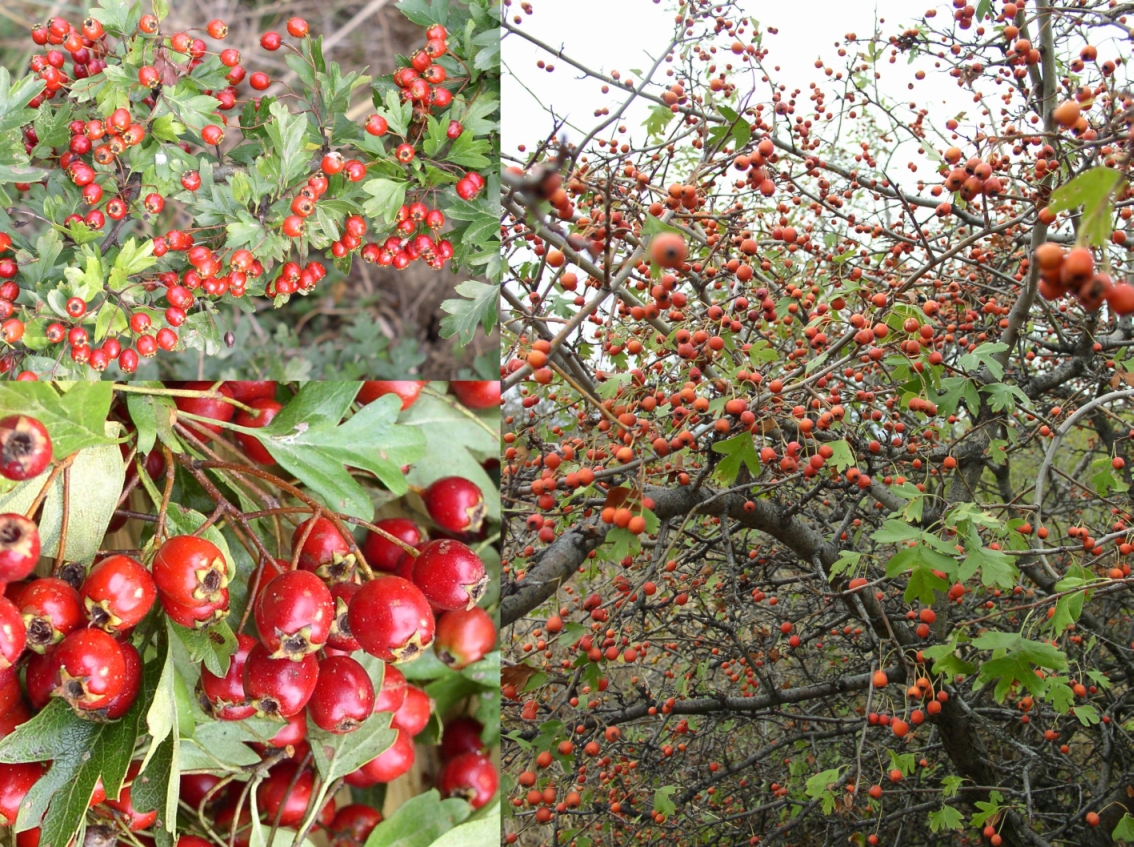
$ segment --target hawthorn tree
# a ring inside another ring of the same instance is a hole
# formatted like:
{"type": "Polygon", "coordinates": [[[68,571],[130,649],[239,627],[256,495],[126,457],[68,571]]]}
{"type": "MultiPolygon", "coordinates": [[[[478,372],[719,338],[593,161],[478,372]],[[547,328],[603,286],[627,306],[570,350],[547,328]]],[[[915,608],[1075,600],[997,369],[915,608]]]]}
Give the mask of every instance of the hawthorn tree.
{"type": "MultiPolygon", "coordinates": [[[[203,358],[256,340],[234,332],[233,310],[254,314],[331,286],[350,272],[354,259],[399,272],[414,264],[491,275],[499,260],[491,234],[497,220],[486,181],[495,183],[499,48],[495,9],[484,0],[461,3],[402,0],[398,7],[418,32],[392,73],[376,78],[324,58],[322,37],[301,16],[290,16],[251,43],[234,43],[224,19],[192,20],[184,30],[170,24],[168,1],[106,0],[76,16],[53,15],[28,33],[34,49],[28,68],[0,66],[0,373],[83,379],[104,371],[127,376],[158,354],[197,350],[203,358]],[[289,74],[274,81],[262,59],[278,53],[289,74]]],[[[488,284],[467,278],[444,304],[437,332],[467,346],[481,324],[488,331],[496,317],[483,303],[488,284]]],[[[276,358],[243,356],[232,364],[285,373],[276,358]]],[[[380,350],[371,349],[361,372],[371,377],[380,350]]]]}
{"type": "Polygon", "coordinates": [[[501,225],[505,259],[504,581],[506,842],[526,844],[889,844],[1098,845],[1134,839],[1134,774],[1129,472],[1134,390],[1125,356],[1134,339],[1126,225],[1132,214],[1128,174],[1134,115],[1128,80],[1129,7],[1104,0],[957,1],[900,27],[845,37],[807,79],[777,79],[773,38],[736,3],[679,2],[670,44],[654,45],[655,65],[631,75],[586,66],[538,32],[538,5],[505,3],[504,35],[545,49],[541,68],[584,75],[597,87],[594,128],[569,143],[558,124],[504,170],[501,225]],[[957,87],[948,112],[918,101],[923,79],[957,87]],[[645,126],[627,127],[626,113],[648,104],[645,126]]]}

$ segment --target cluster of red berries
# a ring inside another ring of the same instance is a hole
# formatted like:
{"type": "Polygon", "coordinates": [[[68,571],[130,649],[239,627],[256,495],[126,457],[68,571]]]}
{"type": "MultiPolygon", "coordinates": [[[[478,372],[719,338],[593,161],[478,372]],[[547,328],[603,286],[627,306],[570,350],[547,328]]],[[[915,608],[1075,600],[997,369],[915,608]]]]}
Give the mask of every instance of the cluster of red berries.
{"type": "MultiPolygon", "coordinates": [[[[452,103],[452,92],[440,86],[448,77],[444,67],[434,62],[448,51],[446,27],[436,23],[426,29],[427,42],[424,48],[418,50],[412,55],[410,66],[400,68],[394,75],[394,83],[400,88],[403,100],[413,103],[416,107],[424,109],[446,108],[452,103]]],[[[401,162],[412,161],[413,145],[402,145],[409,147],[409,158],[404,160],[401,147],[396,155],[401,162]]]]}
{"type": "MultiPolygon", "coordinates": [[[[257,750],[278,759],[255,791],[263,819],[287,827],[302,823],[316,786],[307,739],[309,724],[336,735],[354,732],[373,714],[393,715],[394,745],[346,777],[349,786],[364,787],[390,782],[414,767],[414,739],[429,722],[435,704],[425,690],[409,682],[398,667],[429,649],[456,671],[482,659],[496,645],[496,625],[478,604],[489,582],[483,561],[465,542],[482,536],[486,507],[480,487],[463,477],[440,478],[419,493],[436,536],[410,517],[379,518],[359,548],[336,520],[318,513],[295,527],[290,559],[263,559],[249,580],[248,603],[258,636],[240,633],[225,675],[202,668],[196,696],[207,713],[224,722],[259,716],[281,720],[279,732],[257,750]],[[381,661],[381,685],[354,655],[359,649],[381,661]],[[281,759],[276,751],[289,746],[293,754],[281,759]]],[[[68,567],[54,576],[34,576],[41,543],[36,523],[21,514],[0,515],[0,739],[58,698],[83,718],[101,721],[121,719],[140,695],[143,660],[130,635],[155,608],[181,627],[203,630],[227,617],[233,568],[221,549],[204,537],[182,534],[165,538],[148,564],[121,553],[100,558],[85,574],[68,567]]],[[[498,777],[481,739],[484,726],[469,717],[446,722],[437,785],[444,797],[463,797],[476,809],[486,804],[497,791],[498,777]]],[[[219,393],[246,406],[234,414],[235,405],[214,397],[177,396],[177,410],[210,420],[189,422],[203,439],[215,438],[229,419],[251,428],[267,425],[282,408],[272,382],[230,382],[219,385],[219,393]]],[[[51,438],[42,422],[23,414],[0,419],[0,475],[17,482],[47,472],[54,458],[51,438]]],[[[216,774],[190,774],[181,777],[182,800],[209,810],[220,832],[249,822],[242,782],[224,786],[216,774]]],[[[25,795],[47,771],[46,763],[0,764],[0,825],[12,825],[25,795]]],[[[331,799],[318,820],[337,845],[365,836],[382,819],[378,811],[360,803],[338,808],[331,799]]],[[[129,796],[140,763],[133,761],[119,797],[109,799],[99,784],[90,804],[142,831],[155,823],[157,812],[137,812],[129,796]]],[[[358,398],[365,403],[393,392],[408,409],[424,385],[418,381],[366,382],[358,398]]],[[[453,391],[474,410],[499,404],[499,383],[453,383],[453,391]]],[[[235,435],[248,458],[270,465],[272,457],[254,435],[235,435]]],[[[165,473],[159,452],[145,459],[145,472],[158,479],[165,473]]],[[[37,847],[38,828],[21,833],[20,847],[37,847]]],[[[178,847],[206,847],[206,840],[185,834],[178,847]]],[[[180,383],[178,389],[211,388],[211,383],[180,383]]],[[[247,844],[247,828],[235,843],[247,844]]]]}
{"type": "Polygon", "coordinates": [[[1126,283],[1115,284],[1108,274],[1096,272],[1093,254],[1088,247],[1076,247],[1066,252],[1058,243],[1046,242],[1035,249],[1034,258],[1040,273],[1039,292],[1046,300],[1054,300],[1068,293],[1073,293],[1085,310],[1092,311],[1098,309],[1105,301],[1118,316],[1134,313],[1134,286],[1126,283]]]}

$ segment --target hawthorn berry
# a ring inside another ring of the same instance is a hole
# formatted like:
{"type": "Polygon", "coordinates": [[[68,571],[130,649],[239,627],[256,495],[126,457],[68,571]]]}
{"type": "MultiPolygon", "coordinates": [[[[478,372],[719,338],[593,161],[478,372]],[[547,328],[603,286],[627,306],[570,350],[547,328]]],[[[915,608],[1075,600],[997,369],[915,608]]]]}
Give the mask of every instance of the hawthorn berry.
{"type": "MultiPolygon", "coordinates": [[[[388,573],[394,572],[404,552],[403,548],[377,533],[368,532],[363,547],[364,557],[371,567],[388,573]]],[[[410,518],[385,518],[375,522],[375,526],[412,547],[419,545],[424,539],[423,529],[410,518]]]]}
{"type": "Polygon", "coordinates": [[[327,640],[334,617],[334,603],[328,588],[316,574],[305,570],[287,571],[274,578],[259,592],[254,610],[256,623],[262,643],[273,659],[287,658],[296,661],[318,650],[327,640]]]}
{"type": "Polygon", "coordinates": [[[99,629],[81,629],[68,634],[58,646],[43,656],[48,665],[51,694],[62,698],[77,710],[92,711],[106,707],[125,685],[127,669],[121,645],[110,635],[99,629]]]}
{"type": "Polygon", "coordinates": [[[332,521],[319,515],[298,525],[293,534],[292,543],[293,548],[302,544],[297,564],[300,569],[313,572],[329,582],[333,583],[352,579],[356,563],[356,556],[351,551],[351,546],[332,521]]]}
{"type": "Polygon", "coordinates": [[[400,399],[402,412],[411,407],[417,400],[427,382],[408,380],[395,380],[389,381],[376,380],[363,382],[356,399],[363,404],[368,404],[387,394],[394,394],[400,399]]]}
{"type": "Polygon", "coordinates": [[[462,477],[451,476],[435,480],[421,495],[431,519],[445,531],[457,534],[473,534],[480,530],[487,512],[487,507],[481,490],[476,484],[462,477]]]}
{"type": "Polygon", "coordinates": [[[23,579],[29,575],[35,567],[40,551],[40,539],[38,529],[34,523],[18,513],[0,514],[0,582],[9,583],[23,579]]]}
{"type": "Polygon", "coordinates": [[[489,758],[481,753],[471,752],[458,755],[445,764],[438,779],[438,787],[443,797],[459,797],[468,801],[473,809],[478,809],[486,805],[496,793],[499,779],[495,767],[489,758]]]}
{"type": "MultiPolygon", "coordinates": [[[[234,422],[241,426],[252,428],[261,428],[267,426],[285,406],[272,398],[258,398],[246,402],[256,411],[241,410],[237,412],[234,422]]],[[[274,464],[275,460],[259,438],[246,433],[236,432],[236,438],[247,456],[258,463],[268,465],[274,464]]]]}
{"type": "Polygon", "coordinates": [[[460,542],[449,539],[440,539],[427,543],[413,562],[412,571],[413,582],[422,592],[431,604],[442,610],[470,609],[477,605],[487,587],[488,577],[482,560],[472,549],[460,542]]]}
{"type": "Polygon", "coordinates": [[[63,640],[66,635],[86,624],[81,597],[76,589],[61,579],[53,577],[45,577],[30,581],[17,594],[15,602],[20,612],[26,632],[26,642],[29,649],[41,653],[63,640]]]}
{"type": "Polygon", "coordinates": [[[354,659],[347,656],[329,656],[319,663],[318,679],[313,693],[307,705],[308,716],[314,724],[325,731],[340,734],[354,731],[372,713],[375,699],[374,688],[366,669],[354,659]]]}
{"type": "Polygon", "coordinates": [[[297,662],[288,658],[274,659],[264,644],[258,643],[250,650],[244,666],[244,690],[249,701],[260,715],[275,718],[287,718],[297,715],[304,709],[314,690],[318,675],[318,661],[313,654],[304,655],[297,662]]]}
{"type": "Polygon", "coordinates": [[[45,426],[37,419],[23,415],[11,415],[0,419],[0,475],[10,480],[21,481],[37,476],[45,470],[53,458],[52,442],[45,426]]]}
{"type": "Polygon", "coordinates": [[[216,676],[205,667],[201,667],[200,684],[200,699],[202,707],[219,720],[234,721],[243,720],[256,714],[256,707],[248,702],[244,687],[244,668],[249,654],[257,643],[255,639],[245,634],[237,634],[237,650],[231,656],[228,670],[223,677],[216,676]]]}
{"type": "Polygon", "coordinates": [[[115,635],[125,634],[135,627],[148,613],[156,598],[157,590],[151,574],[138,561],[123,555],[113,555],[95,563],[81,586],[80,596],[91,625],[115,635]]]}
{"type": "Polygon", "coordinates": [[[435,628],[434,618],[425,595],[411,582],[396,576],[382,575],[363,585],[350,601],[348,616],[350,630],[365,651],[387,662],[394,663],[406,662],[416,657],[433,642],[435,628]]]}
{"type": "Polygon", "coordinates": [[[458,609],[445,612],[438,618],[434,648],[441,661],[455,670],[460,670],[480,660],[491,651],[496,642],[496,626],[490,615],[477,605],[470,609],[458,609]]]}
{"type": "Polygon", "coordinates": [[[168,538],[160,548],[152,564],[152,574],[164,606],[168,601],[182,606],[193,607],[217,601],[228,584],[228,567],[220,550],[208,540],[195,536],[181,535],[168,538]]]}

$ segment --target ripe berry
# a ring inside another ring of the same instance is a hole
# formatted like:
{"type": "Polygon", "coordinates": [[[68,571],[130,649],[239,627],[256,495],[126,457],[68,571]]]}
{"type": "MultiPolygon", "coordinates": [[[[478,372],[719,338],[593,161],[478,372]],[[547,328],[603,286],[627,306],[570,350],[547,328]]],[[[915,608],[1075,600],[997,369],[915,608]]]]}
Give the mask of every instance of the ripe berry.
{"type": "Polygon", "coordinates": [[[438,788],[444,798],[459,797],[468,801],[474,810],[485,806],[495,794],[498,787],[498,776],[494,766],[489,758],[479,753],[464,753],[454,758],[444,766],[438,780],[438,788]]]}
{"type": "Polygon", "coordinates": [[[152,573],[164,605],[167,600],[182,606],[192,607],[217,601],[228,584],[227,566],[221,552],[214,544],[200,537],[183,535],[169,538],[159,550],[152,564],[152,573]]]}
{"type": "Polygon", "coordinates": [[[318,576],[306,570],[288,571],[273,579],[260,591],[255,608],[255,620],[263,644],[273,659],[287,658],[296,661],[318,650],[327,640],[333,619],[334,605],[329,589],[318,576]]]}
{"type": "Polygon", "coordinates": [[[425,728],[434,710],[435,704],[431,697],[422,689],[411,684],[406,684],[405,701],[394,714],[392,721],[394,727],[405,729],[411,736],[415,736],[425,728]]]}
{"type": "Polygon", "coordinates": [[[671,269],[680,267],[687,257],[688,251],[685,241],[679,234],[666,232],[658,235],[653,238],[650,245],[650,256],[653,263],[663,268],[671,269]]]}
{"type": "MultiPolygon", "coordinates": [[[[179,411],[225,423],[234,419],[235,407],[219,397],[199,396],[177,396],[174,402],[179,411]]],[[[186,419],[184,423],[197,437],[207,441],[212,439],[214,434],[219,434],[223,428],[219,425],[186,419]]],[[[184,382],[173,384],[177,389],[206,392],[213,388],[213,382],[184,382]]],[[[225,386],[221,385],[218,392],[221,397],[231,397],[225,386]]],[[[147,327],[143,326],[139,329],[133,327],[135,332],[140,332],[147,327]]],[[[142,339],[139,339],[138,344],[140,351],[142,339]]]]}
{"type": "Polygon", "coordinates": [[[281,37],[279,33],[272,31],[264,33],[261,37],[260,43],[263,48],[270,51],[275,51],[279,49],[281,45],[281,37]]]}
{"type": "Polygon", "coordinates": [[[425,595],[412,582],[395,576],[381,576],[365,584],[351,600],[348,612],[348,619],[351,631],[365,651],[387,662],[395,663],[409,661],[417,656],[432,643],[435,629],[434,618],[425,595]]]}
{"type": "Polygon", "coordinates": [[[353,803],[339,808],[327,829],[333,836],[330,842],[330,847],[355,847],[355,845],[365,844],[371,832],[383,819],[381,813],[367,805],[357,803],[353,803]]]}
{"type": "MultiPolygon", "coordinates": [[[[283,408],[283,404],[269,398],[262,398],[247,402],[256,412],[241,410],[236,414],[234,423],[249,428],[261,428],[267,426],[283,408]]],[[[261,464],[270,465],[275,463],[273,457],[258,437],[238,432],[235,437],[248,457],[261,464]]]]}
{"type": "Polygon", "coordinates": [[[299,569],[314,572],[325,580],[332,583],[349,580],[353,577],[356,561],[355,555],[350,552],[350,545],[332,521],[322,516],[308,520],[296,527],[292,540],[293,549],[305,537],[298,560],[299,569]]]}
{"type": "Polygon", "coordinates": [[[187,190],[196,192],[200,187],[201,183],[200,175],[196,170],[191,170],[183,173],[180,180],[182,186],[187,190]]]}
{"type": "Polygon", "coordinates": [[[50,682],[53,696],[61,696],[74,708],[87,711],[103,708],[122,690],[126,680],[126,667],[122,649],[112,636],[99,629],[82,629],[71,633],[53,650],[45,656],[51,669],[50,682]]]}
{"type": "Polygon", "coordinates": [[[289,19],[287,23],[287,30],[290,35],[297,38],[301,38],[307,36],[309,32],[309,26],[305,19],[297,16],[289,19]]]}
{"type": "Polygon", "coordinates": [[[388,123],[385,118],[377,114],[371,114],[368,118],[365,127],[367,133],[374,136],[383,136],[388,130],[388,123]]]}
{"type": "Polygon", "coordinates": [[[478,603],[488,585],[488,577],[482,560],[473,550],[460,542],[449,539],[441,539],[427,543],[413,563],[412,576],[413,582],[433,605],[442,610],[471,609],[478,603]]]}
{"type": "Polygon", "coordinates": [[[263,72],[257,71],[252,74],[249,79],[250,86],[255,90],[261,91],[265,90],[270,86],[271,82],[269,75],[263,72]]]}
{"type": "Polygon", "coordinates": [[[220,589],[217,599],[194,605],[182,605],[172,600],[165,595],[160,595],[162,606],[166,614],[174,623],[192,629],[201,629],[211,625],[227,616],[229,608],[229,595],[228,588],[220,589]]]}
{"type": "Polygon", "coordinates": [[[222,40],[228,35],[228,28],[226,23],[222,20],[218,19],[214,19],[209,22],[206,29],[210,37],[218,40],[222,40]]]}
{"type": "MultiPolygon", "coordinates": [[[[364,557],[371,567],[389,573],[394,572],[399,560],[404,553],[403,549],[379,534],[371,532],[367,534],[363,549],[364,557]]],[[[386,518],[376,522],[374,525],[411,546],[419,545],[424,537],[421,527],[413,520],[406,518],[386,518]]]]}
{"type": "Polygon", "coordinates": [[[367,787],[377,784],[389,783],[412,770],[415,759],[415,751],[411,734],[399,729],[394,742],[387,750],[346,777],[347,784],[356,787],[367,787]]]}
{"type": "Polygon", "coordinates": [[[327,646],[337,650],[352,652],[361,648],[360,644],[350,631],[348,614],[350,601],[361,587],[360,583],[350,582],[339,582],[331,586],[330,590],[334,605],[333,619],[327,642],[327,646]]]}
{"type": "Polygon", "coordinates": [[[231,657],[228,670],[223,678],[213,674],[205,667],[201,668],[200,684],[201,704],[204,709],[220,720],[237,721],[253,716],[257,708],[249,703],[244,691],[244,668],[249,654],[257,643],[255,639],[245,634],[238,634],[238,648],[231,657]]]}
{"type": "Polygon", "coordinates": [[[116,720],[126,714],[135,701],[141,689],[142,675],[142,660],[136,648],[128,641],[119,643],[126,669],[122,688],[110,701],[99,710],[99,714],[107,720],[116,720]]]}
{"type": "Polygon", "coordinates": [[[385,381],[381,380],[365,381],[357,396],[357,400],[364,405],[373,402],[383,395],[394,394],[401,400],[401,407],[403,411],[411,407],[417,400],[425,383],[424,381],[402,380],[385,381]]]}
{"type": "Polygon", "coordinates": [[[58,578],[49,577],[34,580],[26,585],[18,594],[15,601],[20,612],[27,635],[27,646],[38,653],[43,653],[46,649],[59,643],[68,634],[85,624],[82,602],[78,592],[69,584],[58,578]]]}
{"type": "Polygon", "coordinates": [[[482,739],[484,727],[479,721],[469,717],[459,717],[445,722],[444,728],[440,745],[440,753],[442,761],[446,762],[464,753],[484,753],[488,750],[482,739]]]}
{"type": "Polygon", "coordinates": [[[439,479],[432,483],[422,494],[423,501],[432,520],[440,527],[448,532],[460,534],[471,534],[479,531],[487,511],[487,506],[480,488],[474,483],[462,477],[453,476],[439,479]]]}
{"type": "Polygon", "coordinates": [[[21,805],[27,794],[45,772],[44,764],[39,762],[33,763],[0,763],[0,824],[14,826],[21,805]]]}
{"type": "Polygon", "coordinates": [[[279,826],[290,827],[298,826],[304,819],[308,804],[311,800],[314,783],[313,773],[308,769],[301,769],[299,763],[284,761],[272,767],[267,778],[258,786],[256,796],[258,804],[268,822],[278,820],[279,826]]]}
{"type": "Polygon", "coordinates": [[[120,790],[117,798],[105,800],[105,805],[114,811],[130,831],[139,831],[147,829],[153,825],[158,815],[157,809],[143,812],[137,810],[132,804],[132,787],[135,779],[141,767],[141,760],[132,762],[127,772],[127,782],[120,790]]]}
{"type": "Polygon", "coordinates": [[[0,672],[13,666],[22,653],[26,644],[26,630],[19,610],[15,604],[6,597],[0,596],[0,672]]]}
{"type": "Polygon", "coordinates": [[[326,731],[339,734],[355,731],[372,712],[375,698],[373,685],[364,667],[355,660],[347,656],[330,656],[320,661],[318,680],[313,694],[307,705],[308,716],[315,725],[326,731]]]}
{"type": "Polygon", "coordinates": [[[40,539],[36,525],[22,515],[14,513],[0,514],[0,582],[11,583],[25,578],[32,572],[38,559],[40,551],[40,539]]]}
{"type": "Polygon", "coordinates": [[[45,426],[34,418],[22,415],[13,415],[0,419],[0,476],[16,481],[22,481],[37,476],[45,470],[52,458],[52,443],[45,426]]]}
{"type": "Polygon", "coordinates": [[[124,555],[113,555],[95,564],[84,581],[80,594],[87,615],[92,625],[115,635],[127,633],[137,625],[149,611],[156,598],[157,590],[152,576],[140,563],[124,555]]]}
{"type": "Polygon", "coordinates": [[[496,641],[495,625],[490,615],[479,606],[468,609],[461,609],[444,612],[438,619],[434,649],[438,657],[447,665],[456,670],[460,670],[480,660],[491,651],[496,641]]]}
{"type": "Polygon", "coordinates": [[[403,705],[406,699],[408,687],[404,674],[394,666],[387,664],[384,669],[384,673],[381,687],[376,693],[374,713],[396,713],[403,705]]]}
{"type": "Polygon", "coordinates": [[[273,659],[263,644],[256,644],[250,652],[244,666],[244,689],[250,703],[256,707],[257,713],[271,718],[288,718],[296,715],[304,709],[314,690],[318,674],[318,662],[314,655],[309,654],[296,661],[288,659],[273,659]]]}
{"type": "Polygon", "coordinates": [[[501,392],[501,383],[497,381],[454,381],[449,384],[450,391],[467,407],[474,410],[479,410],[499,407],[501,392]]]}

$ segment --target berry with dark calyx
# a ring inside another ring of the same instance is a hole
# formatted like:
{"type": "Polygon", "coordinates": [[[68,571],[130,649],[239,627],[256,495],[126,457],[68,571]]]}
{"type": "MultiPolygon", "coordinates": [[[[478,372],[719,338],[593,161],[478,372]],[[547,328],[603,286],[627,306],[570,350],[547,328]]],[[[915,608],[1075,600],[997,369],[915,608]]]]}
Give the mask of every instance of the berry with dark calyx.
{"type": "Polygon", "coordinates": [[[208,712],[220,720],[233,721],[243,720],[256,714],[256,707],[249,703],[244,691],[244,667],[250,652],[257,643],[255,639],[245,634],[239,634],[237,650],[232,654],[228,670],[223,677],[216,676],[206,668],[202,666],[199,686],[201,706],[208,712]]]}
{"type": "Polygon", "coordinates": [[[168,617],[175,623],[190,629],[203,629],[225,618],[229,610],[229,590],[225,588],[218,593],[217,599],[196,605],[184,605],[174,602],[165,595],[159,595],[163,610],[168,617]]]}
{"type": "Polygon", "coordinates": [[[472,381],[462,380],[449,383],[449,390],[467,407],[474,410],[479,410],[499,407],[501,395],[501,381],[472,381]]]}
{"type": "Polygon", "coordinates": [[[334,605],[329,589],[317,575],[308,571],[298,570],[287,572],[271,580],[258,595],[255,611],[255,619],[262,643],[274,659],[286,658],[296,661],[317,650],[327,641],[334,615],[334,605]]]}
{"type": "Polygon", "coordinates": [[[40,551],[40,540],[38,529],[34,523],[22,515],[15,513],[0,514],[0,582],[9,583],[24,579],[32,572],[38,560],[40,551]]]}
{"type": "Polygon", "coordinates": [[[167,599],[179,605],[194,607],[217,601],[228,584],[228,568],[222,553],[217,547],[206,539],[197,536],[181,535],[168,538],[160,548],[152,564],[153,577],[164,603],[167,599]]]}
{"type": "Polygon", "coordinates": [[[446,762],[464,753],[486,753],[488,748],[482,741],[484,726],[478,721],[470,717],[458,717],[446,722],[443,731],[440,746],[440,753],[442,761],[446,762]]]}
{"type": "Polygon", "coordinates": [[[330,519],[320,516],[308,520],[298,526],[293,534],[292,542],[293,548],[303,542],[297,564],[300,569],[313,572],[329,582],[347,581],[353,577],[356,564],[356,558],[348,541],[330,519]]]}
{"type": "Polygon", "coordinates": [[[476,484],[462,477],[452,476],[436,480],[421,494],[430,517],[442,529],[455,534],[471,534],[479,531],[487,512],[487,507],[481,490],[476,484]]]}
{"type": "Polygon", "coordinates": [[[52,695],[62,697],[76,710],[91,711],[106,707],[122,689],[126,680],[126,666],[122,648],[112,636],[99,629],[81,629],[70,634],[46,656],[52,669],[51,678],[52,695]]]}
{"type": "MultiPolygon", "coordinates": [[[[225,423],[233,419],[235,412],[235,406],[218,397],[200,396],[176,396],[175,405],[179,411],[225,423]]],[[[183,422],[194,435],[206,441],[210,440],[223,429],[220,425],[185,419],[183,422]]],[[[182,390],[209,391],[214,387],[212,382],[184,382],[182,383],[173,383],[172,387],[182,390]]],[[[216,393],[224,397],[231,396],[223,383],[216,393]]]]}
{"type": "Polygon", "coordinates": [[[366,652],[390,663],[406,662],[416,657],[433,642],[435,627],[433,615],[425,595],[413,583],[399,577],[384,575],[366,583],[350,602],[348,618],[351,631],[366,652]]]}
{"type": "Polygon", "coordinates": [[[496,628],[491,616],[481,607],[448,611],[441,615],[437,622],[437,631],[434,649],[441,661],[455,670],[460,670],[484,658],[492,649],[496,642],[496,628]]]}
{"type": "Polygon", "coordinates": [[[345,781],[348,785],[355,787],[367,787],[377,784],[389,783],[412,770],[415,759],[415,750],[411,734],[399,728],[394,743],[376,758],[365,764],[356,771],[346,776],[345,781]]]}
{"type": "Polygon", "coordinates": [[[394,714],[392,721],[393,726],[404,729],[412,736],[416,736],[426,727],[433,712],[435,703],[423,689],[411,684],[406,684],[406,690],[405,699],[402,705],[394,714]]]}
{"type": "Polygon", "coordinates": [[[12,667],[23,652],[26,644],[26,632],[23,620],[19,610],[15,604],[6,597],[0,596],[0,671],[12,667]]]}
{"type": "Polygon", "coordinates": [[[476,606],[488,586],[488,576],[482,560],[472,549],[460,542],[449,539],[441,539],[427,543],[413,563],[412,578],[414,583],[434,606],[442,610],[470,609],[476,606]]]}
{"type": "Polygon", "coordinates": [[[385,118],[377,114],[371,114],[368,118],[365,127],[367,133],[374,136],[383,136],[388,130],[388,122],[385,118]]]}
{"type": "Polygon", "coordinates": [[[327,642],[327,646],[334,649],[349,652],[361,649],[361,646],[350,631],[348,614],[350,599],[362,588],[360,584],[352,582],[342,582],[331,585],[330,590],[334,606],[333,620],[327,642]]]}
{"type": "Polygon", "coordinates": [[[438,788],[444,798],[457,797],[467,800],[473,809],[478,809],[486,805],[496,793],[499,781],[495,766],[488,757],[478,753],[465,753],[450,760],[443,768],[438,780],[438,788]]]}
{"type": "Polygon", "coordinates": [[[308,716],[314,724],[325,731],[340,734],[355,731],[372,712],[375,698],[373,685],[364,667],[350,656],[330,656],[319,662],[319,675],[314,692],[307,705],[308,716]]]}
{"type": "Polygon", "coordinates": [[[383,819],[381,813],[369,806],[357,802],[339,808],[327,829],[331,836],[329,847],[354,847],[365,843],[373,830],[383,819]]]}
{"type": "Polygon", "coordinates": [[[16,600],[27,634],[27,647],[32,650],[41,653],[63,640],[66,635],[85,624],[82,601],[76,589],[63,580],[51,577],[32,580],[18,594],[16,600]]]}
{"type": "Polygon", "coordinates": [[[125,665],[125,675],[122,687],[118,693],[104,706],[99,711],[100,716],[107,720],[116,720],[125,715],[136,700],[141,689],[143,664],[137,649],[128,641],[119,643],[125,665]]]}
{"type": "Polygon", "coordinates": [[[258,642],[250,652],[244,666],[244,689],[250,703],[256,707],[257,713],[267,717],[285,719],[296,715],[304,709],[314,690],[318,675],[318,662],[314,655],[309,654],[296,661],[288,659],[272,659],[268,649],[258,642]]]}
{"type": "Polygon", "coordinates": [[[94,565],[81,587],[80,595],[87,615],[92,625],[115,635],[127,633],[143,619],[153,605],[157,595],[157,590],[151,575],[140,563],[124,555],[113,555],[102,560],[94,565]]]}
{"type": "MultiPolygon", "coordinates": [[[[267,426],[283,408],[282,404],[273,399],[264,398],[253,400],[247,404],[257,411],[251,412],[242,409],[235,415],[235,423],[249,428],[261,428],[267,426]]],[[[235,437],[247,456],[258,463],[268,465],[274,464],[275,460],[259,438],[245,433],[238,432],[235,437]]]]}
{"type": "Polygon", "coordinates": [[[37,476],[45,470],[52,460],[52,442],[45,426],[39,420],[23,415],[12,415],[0,419],[0,476],[16,481],[22,481],[37,476]]]}
{"type": "Polygon", "coordinates": [[[401,407],[403,411],[409,408],[416,402],[426,382],[409,380],[376,380],[374,381],[365,381],[357,396],[358,401],[364,404],[368,404],[387,394],[395,394],[401,401],[401,407]]]}
{"type": "MultiPolygon", "coordinates": [[[[378,533],[368,532],[363,547],[363,552],[366,560],[372,568],[392,574],[405,551],[399,546],[378,533]]],[[[375,526],[404,542],[414,548],[423,541],[424,535],[422,528],[413,520],[406,518],[385,518],[375,522],[375,526]]]]}

